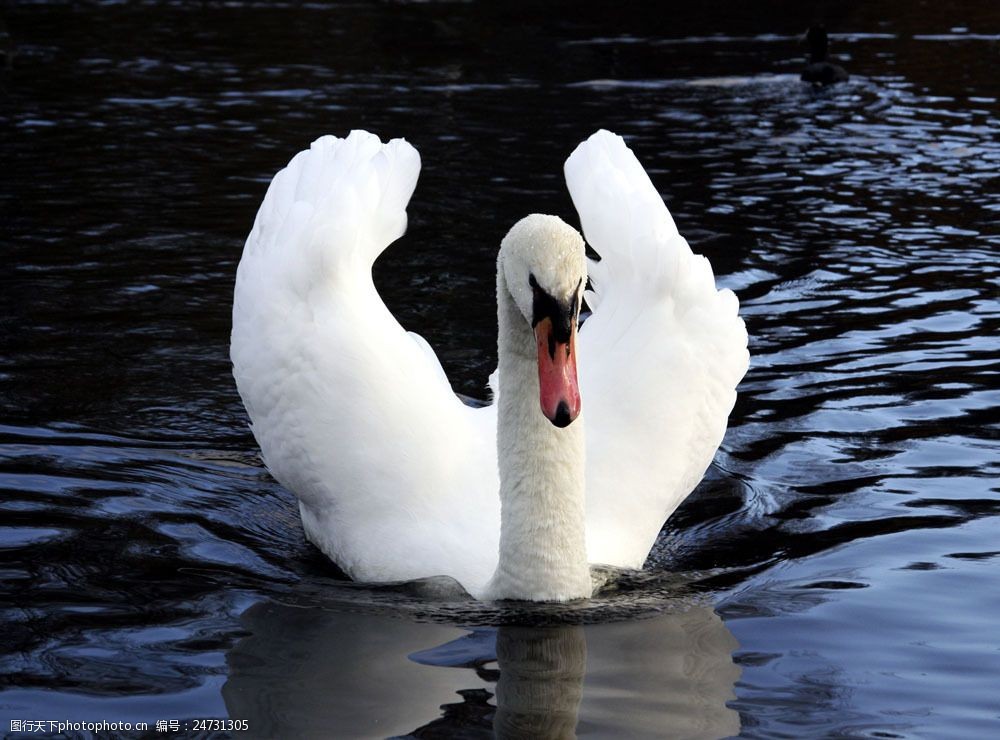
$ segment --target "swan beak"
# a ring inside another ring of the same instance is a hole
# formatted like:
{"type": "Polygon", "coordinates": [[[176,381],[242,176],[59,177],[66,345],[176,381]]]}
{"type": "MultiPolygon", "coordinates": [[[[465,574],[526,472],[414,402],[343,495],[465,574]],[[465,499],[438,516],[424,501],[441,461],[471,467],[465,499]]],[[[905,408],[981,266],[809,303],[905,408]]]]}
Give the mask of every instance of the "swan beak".
{"type": "Polygon", "coordinates": [[[542,412],[556,427],[565,428],[579,416],[581,404],[577,375],[575,342],[576,334],[575,326],[570,329],[568,342],[557,341],[551,318],[544,318],[535,325],[535,334],[537,345],[540,400],[542,412]]]}

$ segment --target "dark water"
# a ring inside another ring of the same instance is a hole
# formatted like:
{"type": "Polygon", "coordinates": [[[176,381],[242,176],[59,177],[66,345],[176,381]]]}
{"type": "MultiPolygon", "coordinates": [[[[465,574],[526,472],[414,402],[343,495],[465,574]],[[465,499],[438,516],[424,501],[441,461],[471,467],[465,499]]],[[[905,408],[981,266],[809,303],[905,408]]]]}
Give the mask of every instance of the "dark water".
{"type": "Polygon", "coordinates": [[[795,5],[707,3],[638,14],[624,7],[427,5],[131,4],[7,4],[0,42],[0,212],[4,265],[0,279],[0,732],[14,719],[148,722],[213,718],[247,719],[253,735],[463,737],[565,735],[816,737],[995,737],[1000,731],[1000,432],[1000,81],[1000,12],[990,3],[961,7],[889,2],[824,6],[834,53],[854,76],[844,87],[815,92],[796,80],[805,52],[795,39],[813,18],[795,5]],[[519,216],[545,210],[576,221],[561,179],[561,163],[578,141],[603,126],[626,136],[663,194],[681,230],[741,299],[753,357],[724,444],[706,480],[666,526],[646,570],[588,605],[510,609],[346,582],[303,539],[293,498],[272,481],[258,460],[228,368],[229,309],[236,261],[269,177],[313,137],[354,127],[407,138],[420,149],[425,166],[410,212],[410,232],[377,266],[377,281],[396,316],[433,342],[457,390],[477,397],[496,359],[492,277],[498,240],[519,216]]]}

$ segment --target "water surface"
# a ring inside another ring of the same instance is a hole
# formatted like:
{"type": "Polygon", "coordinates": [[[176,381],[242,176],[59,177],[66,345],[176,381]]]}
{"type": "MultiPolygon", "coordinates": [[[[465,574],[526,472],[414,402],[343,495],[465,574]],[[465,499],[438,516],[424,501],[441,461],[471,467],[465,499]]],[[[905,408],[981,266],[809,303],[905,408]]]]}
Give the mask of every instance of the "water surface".
{"type": "Polygon", "coordinates": [[[812,18],[773,2],[720,13],[712,4],[640,16],[531,6],[214,4],[124,5],[14,4],[3,11],[14,59],[0,68],[2,244],[6,268],[0,275],[0,719],[119,720],[239,718],[258,736],[487,736],[540,735],[988,737],[1000,730],[998,407],[1000,403],[1000,143],[996,80],[1000,19],[989,7],[957,10],[884,2],[844,8],[828,19],[834,52],[853,75],[849,84],[817,92],[797,81],[805,50],[795,40],[812,18]],[[376,266],[376,283],[402,323],[432,341],[457,391],[479,399],[496,359],[492,284],[497,244],[512,222],[534,210],[574,219],[560,166],[577,142],[602,126],[627,137],[695,250],[710,257],[720,284],[737,291],[751,338],[752,361],[721,450],[703,483],[666,525],[646,569],[590,604],[517,608],[431,598],[412,589],[350,584],[303,539],[294,500],[262,468],[229,372],[229,314],[236,261],[270,176],[314,137],[358,127],[411,140],[424,158],[407,234],[376,266]]]}

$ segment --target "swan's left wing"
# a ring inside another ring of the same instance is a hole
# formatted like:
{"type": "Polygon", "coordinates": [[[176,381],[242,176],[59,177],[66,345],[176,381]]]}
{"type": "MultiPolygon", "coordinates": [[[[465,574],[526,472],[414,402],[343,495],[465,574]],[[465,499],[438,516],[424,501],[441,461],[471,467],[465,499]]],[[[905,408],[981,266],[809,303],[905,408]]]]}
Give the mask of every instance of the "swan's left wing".
{"type": "Polygon", "coordinates": [[[592,288],[585,296],[593,312],[579,334],[580,383],[587,428],[587,556],[593,562],[640,568],[663,523],[701,479],[722,439],[736,397],[735,388],[748,367],[747,335],[733,292],[717,289],[708,259],[692,253],[644,170],[621,138],[602,130],[580,145],[564,165],[567,183],[586,238],[602,259],[588,265],[592,288]]]}

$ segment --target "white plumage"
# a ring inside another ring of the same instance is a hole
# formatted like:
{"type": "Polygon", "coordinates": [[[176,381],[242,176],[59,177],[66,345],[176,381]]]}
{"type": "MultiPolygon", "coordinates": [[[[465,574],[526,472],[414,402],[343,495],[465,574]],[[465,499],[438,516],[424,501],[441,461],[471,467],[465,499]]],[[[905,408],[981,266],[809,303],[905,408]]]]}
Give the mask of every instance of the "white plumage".
{"type": "MultiPolygon", "coordinates": [[[[298,496],[306,535],[353,578],[372,582],[450,574],[479,597],[497,566],[500,517],[496,407],[470,408],[457,399],[433,351],[420,336],[405,331],[388,311],[372,284],[371,267],[377,256],[406,230],[406,207],[420,171],[419,154],[402,139],[382,144],[376,136],[355,130],[345,140],[325,135],[295,157],[272,181],[245,246],[236,281],[231,352],[236,380],[266,464],[277,479],[298,496]]],[[[642,167],[620,138],[603,130],[581,144],[565,164],[567,182],[587,239],[603,260],[588,265],[593,287],[586,300],[594,312],[579,332],[579,384],[586,420],[586,548],[589,561],[631,568],[641,567],[664,521],[700,480],[722,439],[738,383],[748,367],[747,337],[734,294],[716,290],[709,261],[692,254],[642,167]]]]}

